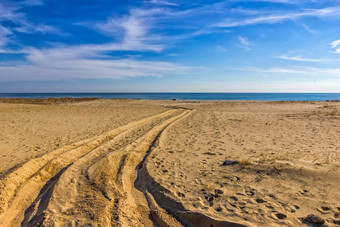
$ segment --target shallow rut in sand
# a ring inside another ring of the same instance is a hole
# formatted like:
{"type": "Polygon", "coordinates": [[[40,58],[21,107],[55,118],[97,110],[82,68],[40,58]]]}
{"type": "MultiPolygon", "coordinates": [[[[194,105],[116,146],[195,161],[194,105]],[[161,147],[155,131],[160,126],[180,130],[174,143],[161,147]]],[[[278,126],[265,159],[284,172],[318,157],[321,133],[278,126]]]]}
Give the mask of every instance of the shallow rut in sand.
{"type": "Polygon", "coordinates": [[[113,143],[110,149],[109,147],[107,153],[113,148],[118,148],[125,145],[124,142],[128,140],[131,131],[141,132],[149,130],[155,124],[174,115],[178,114],[178,111],[172,110],[160,114],[130,123],[96,137],[78,142],[68,146],[58,149],[40,157],[31,160],[4,176],[0,180],[0,226],[18,226],[23,219],[25,210],[29,207],[47,182],[51,183],[51,179],[71,164],[82,157],[95,151],[97,153],[101,147],[108,143],[113,143]],[[148,129],[146,125],[150,125],[148,129]]]}
{"type": "Polygon", "coordinates": [[[35,226],[39,225],[48,226],[82,226],[86,225],[103,226],[201,226],[228,226],[244,226],[240,224],[213,219],[203,214],[186,210],[182,204],[169,195],[169,191],[161,186],[147,171],[146,162],[149,154],[155,149],[160,149],[162,132],[172,125],[177,123],[182,119],[192,114],[193,110],[176,109],[167,111],[163,113],[128,124],[97,137],[80,142],[57,150],[32,160],[0,179],[0,226],[35,226]]]}

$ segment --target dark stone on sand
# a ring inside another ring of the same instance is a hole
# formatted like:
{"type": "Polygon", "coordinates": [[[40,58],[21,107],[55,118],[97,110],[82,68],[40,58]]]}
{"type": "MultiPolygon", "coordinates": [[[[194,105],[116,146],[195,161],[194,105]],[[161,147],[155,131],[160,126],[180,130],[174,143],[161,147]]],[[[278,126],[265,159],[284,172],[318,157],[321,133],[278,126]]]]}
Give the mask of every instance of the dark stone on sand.
{"type": "Polygon", "coordinates": [[[226,160],[220,165],[223,166],[227,166],[239,164],[239,161],[233,160],[226,160]]]}
{"type": "Polygon", "coordinates": [[[314,224],[324,224],[325,222],[326,221],[322,218],[318,216],[313,214],[309,214],[304,220],[309,223],[314,224]]]}

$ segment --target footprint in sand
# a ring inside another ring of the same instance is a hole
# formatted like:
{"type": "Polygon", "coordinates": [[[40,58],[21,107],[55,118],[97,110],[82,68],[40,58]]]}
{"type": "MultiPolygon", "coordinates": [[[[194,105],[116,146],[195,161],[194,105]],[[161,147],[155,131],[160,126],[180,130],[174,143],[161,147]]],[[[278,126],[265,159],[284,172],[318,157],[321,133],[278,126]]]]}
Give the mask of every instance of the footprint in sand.
{"type": "Polygon", "coordinates": [[[177,192],[177,195],[180,197],[185,198],[185,194],[180,192],[177,192]]]}
{"type": "Polygon", "coordinates": [[[248,188],[245,190],[245,194],[252,197],[255,195],[256,189],[252,188],[248,188]]]}
{"type": "Polygon", "coordinates": [[[310,191],[306,190],[303,190],[298,193],[303,196],[304,196],[310,191]]]}
{"type": "Polygon", "coordinates": [[[260,203],[265,203],[266,201],[260,198],[256,199],[256,202],[262,204],[260,203]]]}
{"type": "Polygon", "coordinates": [[[276,196],[273,194],[272,194],[267,195],[273,199],[276,199],[276,196]]]}
{"type": "Polygon", "coordinates": [[[238,198],[235,196],[230,196],[231,199],[235,201],[238,201],[238,198]]]}
{"type": "MultiPolygon", "coordinates": [[[[220,195],[224,194],[224,191],[220,189],[215,189],[215,195],[220,195]]],[[[223,186],[223,185],[222,184],[222,186],[223,186]]]]}
{"type": "Polygon", "coordinates": [[[326,214],[331,212],[331,208],[327,206],[320,206],[322,207],[318,207],[317,210],[321,213],[326,214]]]}
{"type": "Polygon", "coordinates": [[[275,216],[279,219],[281,220],[286,218],[287,216],[285,214],[281,213],[276,213],[275,216]]]}
{"type": "Polygon", "coordinates": [[[221,212],[222,211],[222,207],[220,206],[219,205],[216,209],[217,212],[221,212]]]}

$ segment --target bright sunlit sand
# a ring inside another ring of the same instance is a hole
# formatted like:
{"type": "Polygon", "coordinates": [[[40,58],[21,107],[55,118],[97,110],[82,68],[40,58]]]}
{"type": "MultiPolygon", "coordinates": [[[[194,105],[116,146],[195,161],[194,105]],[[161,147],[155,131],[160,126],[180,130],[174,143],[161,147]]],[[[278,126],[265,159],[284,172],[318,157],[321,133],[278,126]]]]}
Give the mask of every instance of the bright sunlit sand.
{"type": "Polygon", "coordinates": [[[331,226],[339,224],[340,206],[339,199],[340,183],[340,130],[339,126],[340,112],[340,102],[265,102],[233,101],[179,101],[107,100],[57,101],[50,99],[41,104],[35,100],[11,101],[15,103],[0,103],[0,161],[1,165],[0,196],[0,226],[38,225],[51,226],[81,226],[90,224],[94,226],[277,226],[285,225],[294,226],[315,222],[331,226]]]}

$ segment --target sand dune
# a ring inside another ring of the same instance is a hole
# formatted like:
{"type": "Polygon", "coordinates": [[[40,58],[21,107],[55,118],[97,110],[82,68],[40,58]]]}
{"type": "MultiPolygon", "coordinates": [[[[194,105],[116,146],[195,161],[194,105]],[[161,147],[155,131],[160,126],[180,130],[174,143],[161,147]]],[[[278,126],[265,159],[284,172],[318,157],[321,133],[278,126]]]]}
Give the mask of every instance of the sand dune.
{"type": "Polygon", "coordinates": [[[0,142],[0,152],[0,161],[4,164],[0,180],[0,226],[82,226],[86,225],[99,226],[293,226],[312,224],[307,217],[310,213],[316,215],[328,226],[340,224],[340,205],[339,201],[340,181],[340,123],[340,103],[236,102],[188,102],[108,100],[92,100],[86,102],[26,104],[0,104],[0,118],[5,124],[0,134],[4,136],[0,142]],[[32,138],[32,133],[49,134],[39,140],[41,149],[32,157],[37,141],[32,138]],[[22,141],[8,139],[17,137],[30,142],[26,145],[28,151],[19,153],[23,145],[22,141]],[[61,141],[58,147],[51,146],[57,137],[61,141]],[[227,160],[233,165],[222,165],[227,160]],[[49,120],[40,118],[49,115],[49,120]],[[7,155],[13,155],[10,162],[7,155]]]}

